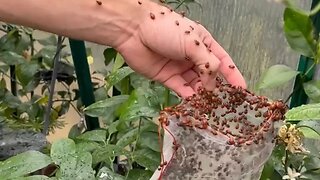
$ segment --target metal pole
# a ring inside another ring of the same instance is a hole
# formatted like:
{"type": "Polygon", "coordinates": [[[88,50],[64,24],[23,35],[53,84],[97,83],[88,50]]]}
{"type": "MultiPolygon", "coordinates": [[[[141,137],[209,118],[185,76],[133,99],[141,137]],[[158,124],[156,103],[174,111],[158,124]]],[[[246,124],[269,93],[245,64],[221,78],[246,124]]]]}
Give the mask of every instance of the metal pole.
{"type": "MultiPolygon", "coordinates": [[[[87,56],[85,46],[85,42],[76,40],[70,39],[69,38],[69,42],[71,50],[73,60],[79,88],[80,96],[82,102],[85,107],[86,107],[90,105],[95,102],[95,99],[93,89],[90,72],[89,67],[87,60],[87,56]]],[[[86,115],[85,117],[85,121],[87,129],[87,130],[91,130],[98,129],[99,127],[99,122],[98,118],[94,117],[91,117],[86,115]]]]}

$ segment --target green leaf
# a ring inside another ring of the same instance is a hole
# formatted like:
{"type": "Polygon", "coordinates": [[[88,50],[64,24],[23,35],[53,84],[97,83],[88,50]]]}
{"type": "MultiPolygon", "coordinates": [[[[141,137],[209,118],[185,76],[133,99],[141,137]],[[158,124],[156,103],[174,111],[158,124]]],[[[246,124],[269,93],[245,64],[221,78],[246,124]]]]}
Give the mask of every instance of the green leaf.
{"type": "Polygon", "coordinates": [[[73,140],[69,139],[62,139],[53,143],[51,147],[51,152],[50,152],[52,160],[57,164],[61,164],[66,156],[73,155],[76,153],[76,146],[73,140]]]}
{"type": "Polygon", "coordinates": [[[125,62],[122,56],[120,56],[122,55],[118,53],[115,60],[112,70],[112,72],[113,72],[120,68],[124,65],[125,62]]]}
{"type": "Polygon", "coordinates": [[[156,110],[147,106],[141,106],[140,104],[136,104],[129,107],[128,110],[121,114],[120,119],[120,120],[124,121],[128,121],[136,119],[140,117],[153,117],[157,115],[159,113],[156,110]]]}
{"type": "Polygon", "coordinates": [[[2,101],[8,104],[6,105],[11,108],[16,108],[20,106],[21,104],[21,102],[19,98],[13,95],[8,91],[7,91],[4,98],[3,97],[2,101]]]}
{"type": "Polygon", "coordinates": [[[18,79],[23,86],[29,85],[27,84],[33,79],[34,75],[38,72],[39,66],[37,63],[32,63],[27,62],[17,65],[16,70],[16,74],[18,79]]]}
{"type": "Polygon", "coordinates": [[[79,152],[92,152],[101,147],[101,145],[99,143],[91,141],[79,141],[81,142],[77,142],[76,147],[76,151],[79,152]]]}
{"type": "Polygon", "coordinates": [[[92,141],[101,142],[105,142],[106,138],[106,130],[101,130],[101,129],[99,130],[94,130],[88,131],[81,135],[77,137],[77,139],[82,140],[92,141]]]}
{"type": "Polygon", "coordinates": [[[24,63],[26,61],[24,57],[14,52],[10,51],[2,51],[4,52],[0,52],[0,62],[2,62],[6,64],[7,65],[16,65],[24,63]]]}
{"type": "Polygon", "coordinates": [[[309,120],[320,120],[320,103],[316,103],[318,104],[312,104],[302,105],[298,107],[295,107],[291,109],[285,114],[286,120],[287,121],[292,121],[309,120]]]}
{"type": "Polygon", "coordinates": [[[79,124],[74,124],[70,129],[68,134],[68,138],[73,139],[74,139],[80,135],[81,135],[81,134],[84,129],[83,127],[79,126],[79,124]]]}
{"type": "Polygon", "coordinates": [[[314,80],[307,82],[303,84],[303,85],[305,92],[312,101],[316,102],[320,102],[320,81],[318,80],[314,80]]]}
{"type": "Polygon", "coordinates": [[[274,162],[272,160],[268,160],[265,164],[261,175],[260,178],[260,180],[266,180],[270,179],[270,178],[272,175],[274,171],[274,162]]]}
{"type": "Polygon", "coordinates": [[[160,146],[159,144],[159,140],[158,133],[152,132],[142,132],[140,136],[142,137],[139,140],[140,145],[144,147],[147,147],[153,150],[153,151],[160,152],[161,152],[160,146]]]}
{"type": "Polygon", "coordinates": [[[284,14],[284,30],[287,41],[292,49],[304,55],[309,57],[313,57],[315,53],[316,48],[316,44],[314,39],[314,35],[312,22],[309,16],[305,13],[296,9],[286,8],[284,14]]]}
{"type": "Polygon", "coordinates": [[[10,66],[8,65],[0,65],[0,72],[3,72],[1,73],[6,72],[9,70],[10,66]]]}
{"type": "Polygon", "coordinates": [[[106,81],[108,85],[107,89],[108,89],[112,86],[117,84],[118,83],[122,80],[129,75],[134,72],[130,67],[126,66],[127,67],[123,67],[114,71],[108,76],[107,75],[106,81]]]}
{"type": "Polygon", "coordinates": [[[140,165],[147,168],[152,171],[155,171],[158,167],[160,163],[160,153],[153,151],[150,149],[141,149],[143,150],[139,150],[134,153],[134,160],[140,165]]]}
{"type": "Polygon", "coordinates": [[[310,138],[316,139],[320,139],[320,118],[319,120],[315,120],[301,121],[297,124],[297,126],[302,133],[303,133],[305,137],[310,138]]]}
{"type": "Polygon", "coordinates": [[[278,64],[278,65],[271,66],[268,70],[263,73],[261,78],[257,85],[257,88],[260,89],[272,88],[275,87],[280,86],[294,78],[299,72],[294,70],[291,68],[285,65],[278,64]]]}
{"type": "Polygon", "coordinates": [[[28,151],[23,153],[22,153],[12,157],[2,162],[0,162],[0,179],[7,179],[19,177],[23,176],[36,171],[45,167],[52,163],[51,159],[48,156],[37,151],[28,151]]]}
{"type": "Polygon", "coordinates": [[[42,175],[32,175],[34,176],[22,177],[16,178],[13,180],[48,180],[52,179],[52,180],[56,178],[50,178],[46,176],[42,175]]]}
{"type": "Polygon", "coordinates": [[[109,125],[107,129],[109,134],[110,135],[118,131],[117,126],[119,125],[120,121],[115,121],[113,122],[109,125]]]}
{"type": "Polygon", "coordinates": [[[96,149],[92,154],[93,160],[92,162],[94,165],[100,162],[106,162],[111,163],[113,162],[113,158],[117,156],[123,155],[127,155],[130,153],[124,149],[123,148],[116,145],[107,144],[102,147],[96,149]]]}
{"type": "MultiPolygon", "coordinates": [[[[138,127],[130,130],[120,137],[120,139],[116,142],[117,146],[121,147],[125,147],[135,141],[136,141],[137,137],[142,135],[139,134],[145,132],[149,131],[153,131],[155,130],[157,126],[153,123],[145,123],[145,125],[142,125],[140,128],[140,130],[138,127]]],[[[158,143],[158,140],[157,141],[158,143]]]]}
{"type": "Polygon", "coordinates": [[[0,83],[0,87],[1,89],[5,89],[7,86],[6,87],[6,82],[4,78],[1,78],[0,83]]]}
{"type": "Polygon", "coordinates": [[[99,88],[94,91],[94,96],[96,101],[100,101],[105,99],[108,98],[108,92],[106,88],[105,87],[101,87],[99,88]]]}
{"type": "Polygon", "coordinates": [[[40,44],[44,46],[53,45],[53,46],[57,45],[57,39],[56,35],[52,35],[54,34],[50,35],[49,37],[37,40],[40,44]]]}
{"type": "Polygon", "coordinates": [[[67,180],[71,179],[88,180],[94,180],[94,172],[91,166],[92,164],[92,157],[90,153],[88,152],[82,151],[76,152],[76,146],[73,140],[69,139],[61,139],[52,144],[51,151],[51,155],[52,159],[59,167],[58,171],[57,171],[56,175],[59,179],[63,179],[67,180]]]}
{"type": "Polygon", "coordinates": [[[320,159],[317,157],[312,156],[308,156],[304,158],[304,162],[305,162],[304,166],[307,170],[320,169],[320,159]]]}
{"type": "Polygon", "coordinates": [[[113,172],[113,171],[106,167],[102,167],[97,174],[97,180],[125,180],[125,177],[122,176],[113,172]]]}
{"type": "Polygon", "coordinates": [[[128,178],[126,179],[135,180],[143,180],[150,179],[152,177],[153,173],[152,171],[140,169],[133,169],[129,171],[128,178]]]}
{"type": "Polygon", "coordinates": [[[309,180],[313,180],[320,179],[320,169],[314,169],[316,170],[311,170],[301,173],[301,175],[305,177],[309,180]]]}
{"type": "Polygon", "coordinates": [[[111,48],[106,48],[108,49],[105,49],[103,53],[105,60],[105,62],[104,60],[106,66],[110,64],[111,61],[115,59],[117,55],[117,51],[115,49],[111,48]]]}
{"type": "Polygon", "coordinates": [[[114,96],[110,98],[103,100],[97,102],[85,108],[84,111],[87,115],[94,117],[103,116],[111,109],[121,104],[126,101],[130,97],[127,95],[120,95],[118,96],[114,96]]]}
{"type": "MultiPolygon", "coordinates": [[[[139,129],[137,128],[131,130],[125,134],[117,141],[116,145],[123,148],[135,141],[136,141],[137,137],[139,133],[139,129]]],[[[141,133],[141,128],[140,131],[141,133]]]]}

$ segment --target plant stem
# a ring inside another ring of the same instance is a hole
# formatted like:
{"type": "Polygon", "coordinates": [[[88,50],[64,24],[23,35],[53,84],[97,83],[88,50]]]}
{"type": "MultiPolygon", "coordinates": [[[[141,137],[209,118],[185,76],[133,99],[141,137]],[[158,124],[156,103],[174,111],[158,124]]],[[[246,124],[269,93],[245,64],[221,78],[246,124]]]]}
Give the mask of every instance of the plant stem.
{"type": "Polygon", "coordinates": [[[180,2],[175,8],[176,11],[180,6],[184,4],[185,0],[184,0],[180,1],[180,2]]]}
{"type": "Polygon", "coordinates": [[[301,74],[301,83],[300,81],[299,86],[296,87],[286,99],[285,102],[286,103],[288,102],[295,92],[296,92],[303,86],[304,80],[306,77],[314,67],[315,67],[316,63],[313,63],[307,70],[302,76],[301,74]]]}
{"type": "MultiPolygon", "coordinates": [[[[134,153],[135,151],[140,138],[140,132],[141,128],[142,118],[140,117],[138,124],[138,132],[136,138],[136,142],[133,148],[131,156],[132,162],[134,162],[134,153]]],[[[129,163],[129,169],[127,173],[126,174],[126,178],[124,179],[127,179],[129,174],[129,172],[132,167],[131,163],[129,163]]],[[[129,158],[128,161],[131,161],[129,158]]]]}
{"type": "Polygon", "coordinates": [[[17,82],[15,72],[15,67],[14,65],[10,65],[10,77],[11,77],[10,79],[11,91],[14,96],[17,96],[17,85],[16,80],[17,82]]]}
{"type": "Polygon", "coordinates": [[[288,162],[289,157],[287,156],[289,156],[288,153],[289,153],[288,150],[285,150],[285,160],[284,164],[285,172],[288,173],[287,171],[289,163],[288,165],[288,162]]]}
{"type": "Polygon", "coordinates": [[[61,51],[63,47],[63,42],[64,40],[65,39],[60,36],[58,38],[57,48],[56,53],[54,57],[54,64],[52,76],[50,84],[49,93],[49,97],[48,104],[46,108],[46,111],[44,115],[44,119],[43,134],[47,135],[48,133],[48,132],[50,121],[51,108],[53,103],[53,97],[56,80],[57,78],[58,64],[60,60],[61,51]]]}
{"type": "Polygon", "coordinates": [[[16,82],[16,83],[20,85],[22,84],[15,79],[11,78],[11,76],[7,74],[5,74],[7,73],[1,70],[0,71],[4,76],[5,76],[10,79],[10,82],[12,80],[16,82]]]}
{"type": "Polygon", "coordinates": [[[309,14],[309,16],[312,16],[318,13],[320,9],[320,3],[318,3],[311,11],[309,14]]]}

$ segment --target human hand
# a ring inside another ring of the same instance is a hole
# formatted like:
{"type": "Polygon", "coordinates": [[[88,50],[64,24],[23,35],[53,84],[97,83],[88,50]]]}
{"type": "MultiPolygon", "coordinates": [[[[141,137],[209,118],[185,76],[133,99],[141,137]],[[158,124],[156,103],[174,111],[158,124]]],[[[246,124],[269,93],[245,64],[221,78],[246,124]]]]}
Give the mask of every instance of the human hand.
{"type": "MultiPolygon", "coordinates": [[[[201,25],[187,18],[180,14],[176,13],[168,8],[154,3],[147,9],[141,22],[135,32],[125,41],[116,48],[124,58],[129,66],[134,70],[146,77],[161,83],[183,97],[190,96],[196,92],[197,87],[203,86],[208,90],[213,90],[215,87],[216,75],[221,74],[231,85],[239,86],[246,88],[245,80],[226,51],[216,42],[208,31],[201,25]]],[[[141,7],[145,5],[141,1],[137,1],[141,7]]]]}

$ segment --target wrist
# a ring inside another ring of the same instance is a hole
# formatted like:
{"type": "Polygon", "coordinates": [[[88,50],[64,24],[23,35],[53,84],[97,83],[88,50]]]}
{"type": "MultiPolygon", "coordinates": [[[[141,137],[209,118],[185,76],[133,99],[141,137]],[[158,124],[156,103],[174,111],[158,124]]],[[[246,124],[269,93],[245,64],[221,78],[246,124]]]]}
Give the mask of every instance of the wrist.
{"type": "Polygon", "coordinates": [[[105,28],[104,26],[105,31],[101,33],[107,33],[103,36],[105,36],[105,42],[102,44],[106,44],[116,48],[118,47],[129,39],[135,34],[139,32],[137,31],[145,19],[149,15],[152,10],[158,8],[159,5],[149,0],[116,0],[118,1],[112,0],[108,0],[105,5],[105,13],[102,18],[105,20],[105,28]]]}

